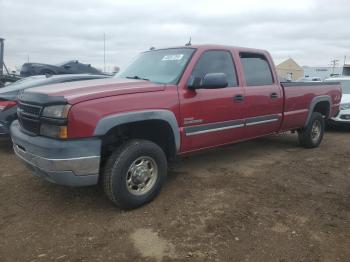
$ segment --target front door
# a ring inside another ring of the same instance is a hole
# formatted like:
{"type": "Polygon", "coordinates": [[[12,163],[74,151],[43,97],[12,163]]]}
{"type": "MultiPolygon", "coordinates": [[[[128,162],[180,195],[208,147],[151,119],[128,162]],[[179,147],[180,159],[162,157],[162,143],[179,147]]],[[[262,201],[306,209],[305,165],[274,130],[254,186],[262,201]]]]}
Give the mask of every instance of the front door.
{"type": "Polygon", "coordinates": [[[233,142],[242,138],[244,127],[244,119],[242,119],[242,114],[244,103],[244,89],[239,84],[233,59],[232,53],[228,50],[210,50],[202,53],[199,57],[188,81],[202,81],[205,75],[209,73],[225,73],[229,85],[225,88],[209,89],[198,88],[193,91],[185,87],[179,91],[180,99],[180,107],[182,126],[182,146],[181,151],[186,152],[233,142]]]}

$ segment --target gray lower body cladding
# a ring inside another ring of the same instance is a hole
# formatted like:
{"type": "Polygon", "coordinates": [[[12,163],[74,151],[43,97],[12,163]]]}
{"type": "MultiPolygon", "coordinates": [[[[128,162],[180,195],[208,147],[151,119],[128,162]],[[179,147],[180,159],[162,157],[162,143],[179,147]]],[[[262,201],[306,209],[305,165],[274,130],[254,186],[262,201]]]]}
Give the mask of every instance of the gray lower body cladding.
{"type": "Polygon", "coordinates": [[[39,136],[31,136],[26,134],[21,131],[18,121],[15,121],[11,126],[11,135],[15,153],[21,159],[34,171],[34,175],[42,177],[51,182],[63,185],[74,186],[85,186],[97,184],[98,180],[100,164],[100,160],[101,140],[97,138],[68,140],[59,140],[47,138],[39,136]]]}

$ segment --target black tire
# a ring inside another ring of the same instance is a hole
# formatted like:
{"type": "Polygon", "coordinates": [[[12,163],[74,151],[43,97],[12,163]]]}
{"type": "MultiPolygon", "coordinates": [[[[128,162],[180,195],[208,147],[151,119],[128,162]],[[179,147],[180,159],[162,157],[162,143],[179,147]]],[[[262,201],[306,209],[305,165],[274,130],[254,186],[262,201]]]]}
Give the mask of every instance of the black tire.
{"type": "Polygon", "coordinates": [[[130,209],[138,207],[149,202],[156,197],[166,179],[167,173],[167,159],[163,150],[156,144],[150,141],[135,139],[129,141],[122,145],[114,152],[112,154],[107,161],[102,176],[102,183],[105,193],[112,202],[118,206],[125,209],[130,209]],[[134,165],[135,172],[130,171],[131,166],[136,163],[140,158],[146,158],[156,165],[157,176],[150,183],[151,177],[149,180],[149,190],[143,194],[135,191],[136,186],[130,186],[133,182],[127,182],[128,179],[134,181],[134,180],[129,177],[140,179],[137,175],[143,174],[141,169],[136,175],[131,175],[137,171],[136,165],[134,165]],[[140,193],[140,196],[135,194],[140,193]]]}
{"type": "Polygon", "coordinates": [[[319,146],[323,138],[324,134],[325,126],[325,122],[323,117],[322,114],[321,114],[317,112],[313,112],[307,126],[300,130],[298,130],[299,143],[306,148],[314,148],[319,146]]]}

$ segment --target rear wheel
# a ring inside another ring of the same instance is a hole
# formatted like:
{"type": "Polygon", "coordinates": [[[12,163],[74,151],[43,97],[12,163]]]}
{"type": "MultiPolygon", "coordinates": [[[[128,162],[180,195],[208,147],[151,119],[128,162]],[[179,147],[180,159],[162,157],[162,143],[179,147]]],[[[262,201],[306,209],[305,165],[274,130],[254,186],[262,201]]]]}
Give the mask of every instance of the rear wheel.
{"type": "Polygon", "coordinates": [[[102,178],[104,190],[110,200],[117,205],[123,208],[129,209],[138,207],[152,200],[159,192],[166,178],[167,172],[167,160],[164,152],[158,145],[150,141],[144,140],[135,140],[137,139],[129,141],[116,150],[109,158],[106,164],[102,178]]]}
{"type": "Polygon", "coordinates": [[[322,114],[321,114],[317,112],[313,112],[307,126],[300,130],[298,130],[299,141],[301,145],[307,148],[314,148],[319,146],[323,138],[325,126],[324,118],[323,118],[322,114]]]}

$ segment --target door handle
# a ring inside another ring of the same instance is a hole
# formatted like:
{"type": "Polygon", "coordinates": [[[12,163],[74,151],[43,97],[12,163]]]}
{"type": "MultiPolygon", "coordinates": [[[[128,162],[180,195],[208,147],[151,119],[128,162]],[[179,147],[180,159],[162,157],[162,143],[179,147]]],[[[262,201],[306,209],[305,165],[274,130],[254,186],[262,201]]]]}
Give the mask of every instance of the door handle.
{"type": "Polygon", "coordinates": [[[244,100],[244,96],[242,94],[238,94],[234,96],[234,101],[237,102],[242,102],[244,100]]]}
{"type": "Polygon", "coordinates": [[[270,98],[273,99],[277,99],[279,97],[277,93],[274,92],[270,94],[270,98]]]}

